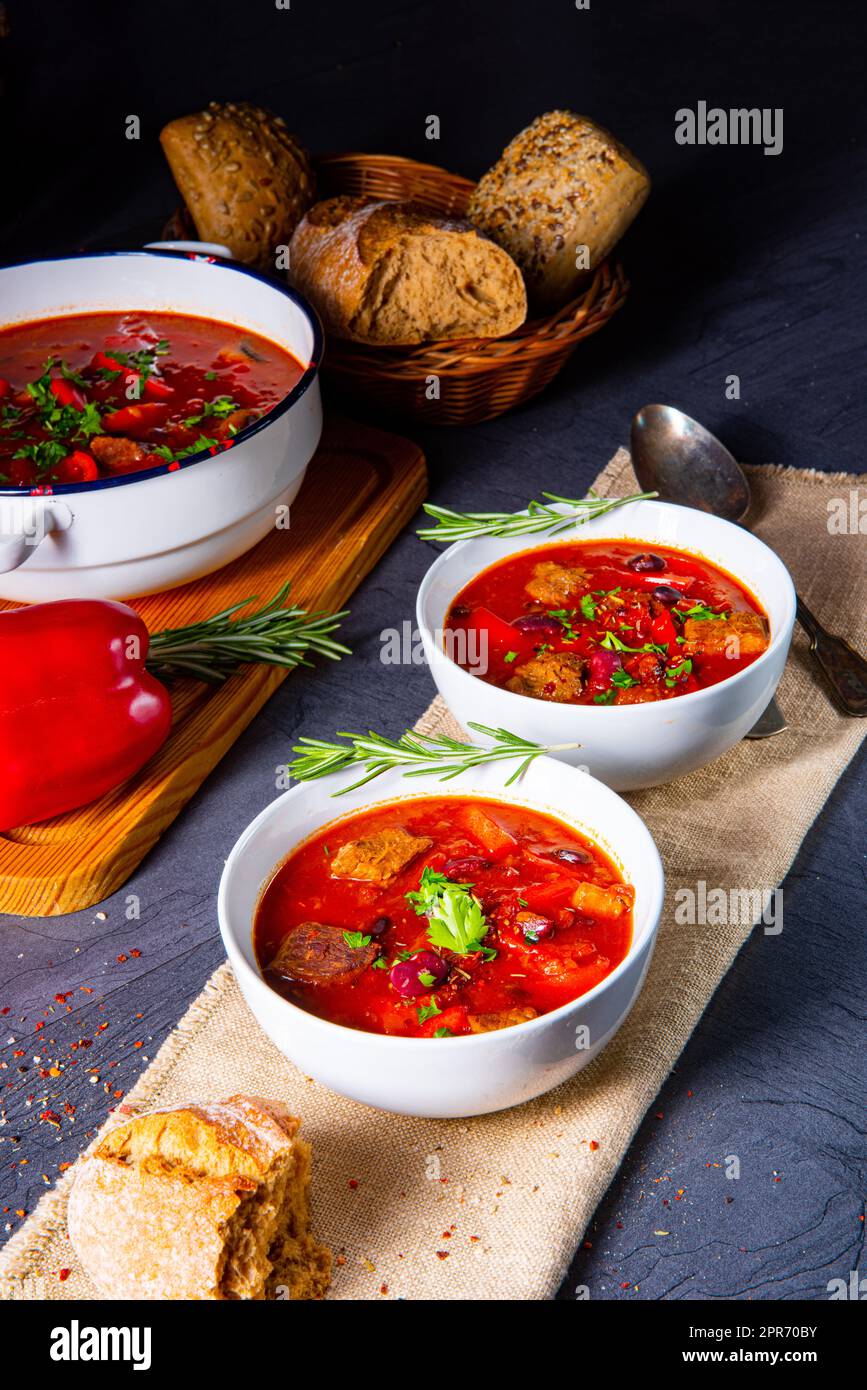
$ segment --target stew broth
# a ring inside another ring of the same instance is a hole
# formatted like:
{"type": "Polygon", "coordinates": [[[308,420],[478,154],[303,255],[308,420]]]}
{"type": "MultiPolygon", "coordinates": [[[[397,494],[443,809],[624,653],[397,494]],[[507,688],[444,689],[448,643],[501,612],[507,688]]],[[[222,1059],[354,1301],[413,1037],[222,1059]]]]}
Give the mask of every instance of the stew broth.
{"type": "Polygon", "coordinates": [[[451,797],[420,798],[383,806],[328,825],[301,845],[278,869],[262,895],[255,917],[254,946],[265,979],[287,999],[331,1022],[367,1031],[413,1037],[441,1038],[512,1026],[558,1008],[597,985],[625,958],[631,940],[633,892],[601,849],[552,816],[493,800],[451,797]]]}
{"type": "Polygon", "coordinates": [[[719,683],[754,662],[769,645],[769,619],[749,591],[723,569],[686,552],[658,545],[647,551],[639,541],[553,543],[512,556],[479,573],[457,594],[446,617],[445,650],[460,666],[490,683],[529,697],[562,703],[625,705],[672,698],[719,683]]]}
{"type": "Polygon", "coordinates": [[[77,315],[16,325],[0,330],[0,485],[34,489],[116,476],[172,463],[205,449],[213,453],[230,447],[238,433],[279,403],[300,379],[305,368],[289,353],[263,337],[233,325],[171,313],[133,312],[77,315]]]}

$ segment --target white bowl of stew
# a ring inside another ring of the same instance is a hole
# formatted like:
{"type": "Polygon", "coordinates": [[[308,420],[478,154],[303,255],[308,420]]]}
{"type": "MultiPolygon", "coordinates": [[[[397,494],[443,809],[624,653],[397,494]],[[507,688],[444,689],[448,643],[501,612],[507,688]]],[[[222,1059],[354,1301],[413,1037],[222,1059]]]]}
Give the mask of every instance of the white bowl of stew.
{"type": "Polygon", "coordinates": [[[519,1104],[569,1079],[595,1057],[624,1021],[641,987],[651,958],[663,900],[663,869],[650,833],[635,812],[609,788],[561,762],[541,757],[509,788],[504,785],[511,769],[489,765],[446,785],[432,776],[408,780],[391,771],[365,787],[331,795],[354,781],[349,772],[293,788],[270,805],[243,833],[226,862],[219,893],[219,919],[225,947],[244,997],[267,1035],[294,1064],[335,1091],[382,1110],[444,1118],[486,1113],[519,1104]]]}
{"type": "Polygon", "coordinates": [[[566,745],[556,754],[620,791],[666,783],[719,757],[743,737],[768,704],[783,673],[797,606],[792,581],[782,561],[757,536],[712,515],[658,501],[633,503],[551,537],[484,538],[455,544],[434,562],[419,588],[417,616],[426,656],[437,687],[460,723],[502,727],[547,746],[566,745]]]}
{"type": "Polygon", "coordinates": [[[75,597],[126,598],[175,586],[219,568],[253,546],[286,517],[322,433],[318,377],[323,339],[317,317],[301,296],[275,280],[211,255],[143,250],[35,262],[0,268],[0,598],[28,602],[75,597]]]}

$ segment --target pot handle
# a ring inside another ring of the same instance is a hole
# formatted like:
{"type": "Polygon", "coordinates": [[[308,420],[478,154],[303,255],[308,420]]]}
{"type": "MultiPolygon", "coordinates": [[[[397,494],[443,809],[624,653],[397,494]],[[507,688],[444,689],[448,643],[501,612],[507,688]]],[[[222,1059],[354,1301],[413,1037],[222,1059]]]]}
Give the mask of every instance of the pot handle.
{"type": "Polygon", "coordinates": [[[166,240],[146,243],[143,249],[161,249],[197,253],[203,255],[218,256],[225,259],[233,260],[234,256],[231,250],[223,244],[190,240],[166,240]]]}
{"type": "Polygon", "coordinates": [[[17,504],[13,510],[0,504],[0,573],[7,573],[17,568],[27,560],[48,533],[67,530],[72,524],[73,514],[65,503],[47,505],[39,499],[25,499],[25,505],[17,504]]]}

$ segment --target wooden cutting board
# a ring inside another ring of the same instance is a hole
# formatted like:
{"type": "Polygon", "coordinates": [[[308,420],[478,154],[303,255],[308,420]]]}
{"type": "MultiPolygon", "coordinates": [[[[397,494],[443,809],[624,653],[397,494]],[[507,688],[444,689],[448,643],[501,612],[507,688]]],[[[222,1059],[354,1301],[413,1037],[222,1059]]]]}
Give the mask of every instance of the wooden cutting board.
{"type": "MultiPolygon", "coordinates": [[[[171,685],[175,722],[169,740],[137,775],[92,805],[36,825],[0,833],[0,911],[25,916],[54,916],[89,907],[118,890],[276,688],[291,672],[267,666],[244,667],[219,688],[186,678],[171,685]]],[[[248,596],[270,597],[288,579],[291,583],[290,600],[312,609],[338,611],[414,514],[426,494],[426,467],[422,451],[409,440],[342,420],[329,424],[291,512],[289,529],[276,530],[249,553],[204,579],[133,602],[152,632],[201,620],[248,596]]]]}

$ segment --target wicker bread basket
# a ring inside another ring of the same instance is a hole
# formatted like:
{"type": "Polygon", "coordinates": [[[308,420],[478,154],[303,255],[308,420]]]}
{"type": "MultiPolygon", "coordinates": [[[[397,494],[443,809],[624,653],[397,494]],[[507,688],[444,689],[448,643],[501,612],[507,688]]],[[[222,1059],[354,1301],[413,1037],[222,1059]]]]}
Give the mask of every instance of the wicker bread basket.
{"type": "MultiPolygon", "coordinates": [[[[324,370],[342,391],[391,413],[408,416],[428,424],[459,425],[490,420],[543,391],[565,363],[580,340],[598,331],[623,304],[629,287],[621,265],[607,261],[599,266],[584,292],[551,316],[530,320],[508,337],[395,348],[372,347],[331,338],[327,345],[324,370]]],[[[464,217],[473,182],[435,166],[393,156],[348,153],[322,157],[317,162],[318,197],[325,198],[341,193],[389,199],[412,198],[442,215],[464,217]]]]}
{"type": "MultiPolygon", "coordinates": [[[[598,267],[584,292],[554,314],[528,321],[507,338],[471,339],[406,347],[372,347],[330,337],[327,343],[323,371],[344,394],[384,412],[409,417],[431,425],[463,425],[489,420],[526,401],[544,389],[566,362],[580,340],[598,331],[623,304],[629,287],[620,263],[605,261],[598,267]]],[[[463,217],[474,185],[472,181],[437,167],[397,156],[342,153],[316,159],[317,195],[320,199],[347,193],[385,199],[413,199],[442,215],[463,217]]],[[[182,207],[164,229],[168,237],[196,236],[188,212],[182,207]]]]}

